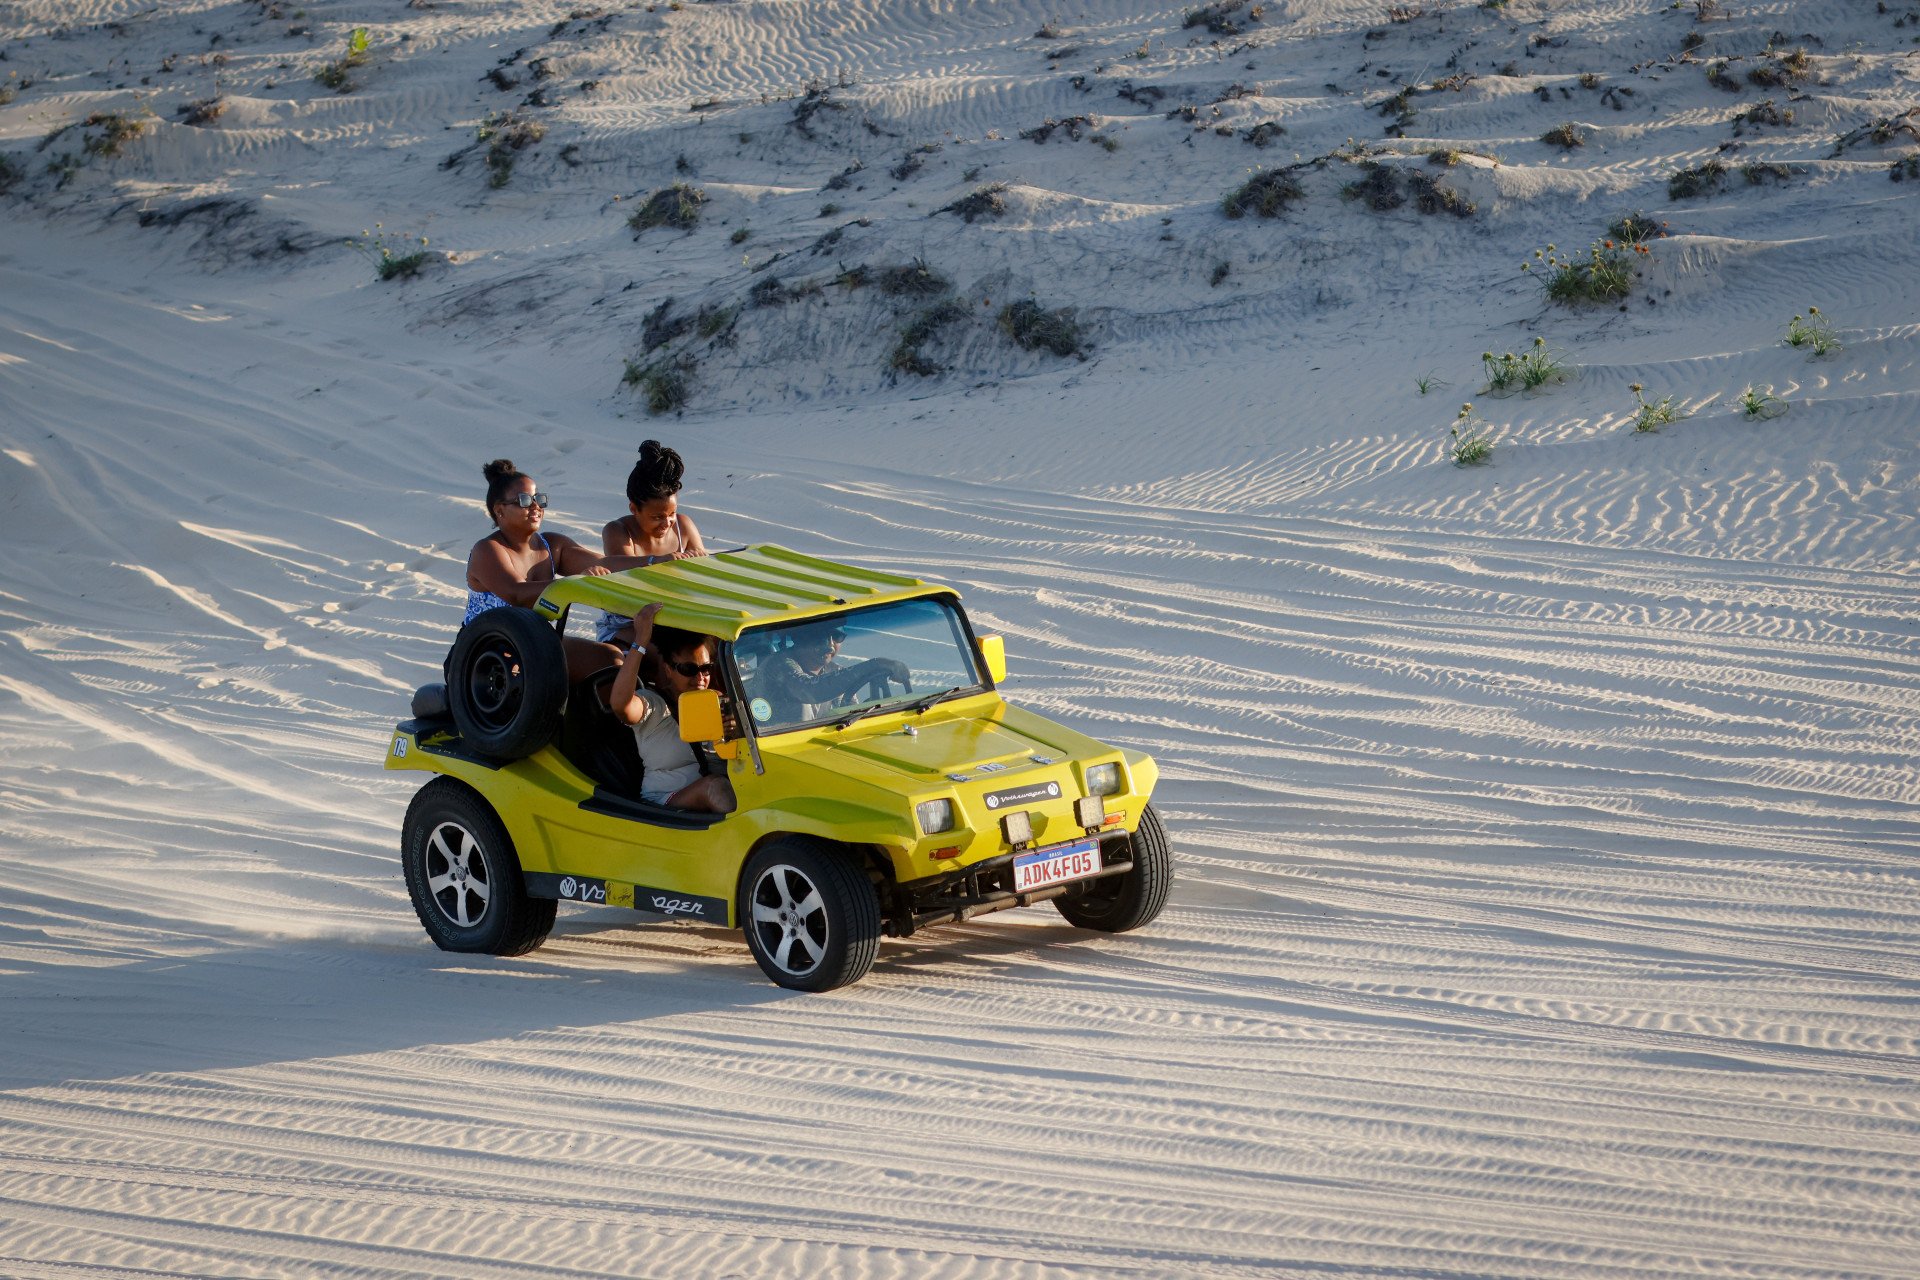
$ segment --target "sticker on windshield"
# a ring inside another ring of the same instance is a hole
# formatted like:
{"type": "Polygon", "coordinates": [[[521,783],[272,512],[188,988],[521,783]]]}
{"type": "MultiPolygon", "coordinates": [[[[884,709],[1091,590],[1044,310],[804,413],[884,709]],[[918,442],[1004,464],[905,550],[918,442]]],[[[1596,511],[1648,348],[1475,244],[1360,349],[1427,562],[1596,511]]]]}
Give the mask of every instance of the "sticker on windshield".
{"type": "Polygon", "coordinates": [[[750,712],[755,720],[760,722],[769,721],[772,717],[772,708],[770,703],[767,699],[757,697],[752,699],[749,705],[750,712]]]}
{"type": "Polygon", "coordinates": [[[1055,781],[1030,784],[989,793],[983,798],[988,809],[996,809],[1008,805],[1058,798],[1061,794],[1061,785],[1055,781]]]}

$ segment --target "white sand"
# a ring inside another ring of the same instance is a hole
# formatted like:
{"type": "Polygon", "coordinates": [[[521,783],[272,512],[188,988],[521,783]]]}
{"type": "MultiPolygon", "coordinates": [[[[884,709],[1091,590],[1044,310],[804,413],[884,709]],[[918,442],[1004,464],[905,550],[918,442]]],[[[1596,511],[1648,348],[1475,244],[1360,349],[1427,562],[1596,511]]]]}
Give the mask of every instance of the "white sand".
{"type": "Polygon", "coordinates": [[[0,1273],[9,1276],[1920,1276],[1920,586],[1920,181],[1888,181],[1920,138],[1834,139],[1920,102],[1920,11],[1850,0],[1729,6],[1711,21],[1649,2],[1446,6],[1402,24],[1369,2],[1298,0],[1216,39],[1166,4],[1030,5],[847,0],[595,8],[521,0],[25,1],[0,8],[1,143],[26,176],[0,202],[0,747],[0,1273]],[[395,845],[414,777],[380,772],[383,736],[452,637],[486,458],[510,455],[557,495],[556,524],[583,537],[621,509],[620,478],[647,434],[688,455],[687,504],[716,545],[768,540],[959,582],[977,619],[1008,634],[1016,699],[1157,758],[1182,879],[1158,923],[1123,938],[1085,936],[1039,908],[889,943],[858,987],[802,998],[766,984],[734,933],[570,907],[549,946],[515,961],[436,952],[407,907],[395,845]],[[1348,162],[1302,172],[1306,201],[1277,220],[1226,220],[1218,202],[1251,168],[1325,155],[1350,138],[1407,155],[1445,143],[1498,155],[1429,173],[1479,204],[1464,220],[1342,200],[1348,162]],[[1553,307],[1516,268],[1547,242],[1578,252],[1631,208],[1672,223],[1626,307],[1553,307]],[[974,310],[924,349],[947,373],[893,376],[888,355],[921,303],[827,281],[921,258],[974,310]],[[1078,313],[1094,344],[1086,362],[1014,349],[991,317],[1025,295],[1078,313]],[[1478,357],[1543,335],[1578,376],[1525,397],[1484,397],[1478,357]],[[647,314],[719,315],[765,278],[826,288],[642,353],[647,314]],[[383,284],[340,242],[374,225],[454,255],[417,281],[383,284]],[[685,416],[650,419],[619,379],[624,359],[697,358],[685,416]],[[145,110],[152,127],[56,186],[47,161],[78,150],[90,113],[145,110]],[[641,198],[680,176],[710,197],[694,233],[625,228],[641,198]],[[493,190],[474,128],[509,107],[547,128],[493,190]],[[1667,175],[1714,158],[1796,171],[1669,203],[1667,175]],[[1469,398],[1495,432],[1491,464],[1449,466],[1445,428],[1469,398]],[[1779,340],[1808,303],[1832,317],[1844,349],[1815,360],[1779,340]],[[348,94],[311,80],[360,23],[373,38],[348,94]],[[1695,414],[1650,436],[1631,431],[1634,381],[1695,414]],[[1813,55],[1805,80],[1747,86],[1768,42],[1813,55]],[[1403,138],[1383,138],[1382,100],[1459,71],[1478,79],[1412,97],[1403,138]],[[971,223],[932,211],[998,180],[1008,212],[971,223]],[[1733,402],[1770,384],[1789,412],[1754,424],[1733,402]],[[1728,119],[1769,97],[1793,122],[1742,127],[1728,119]],[[175,110],[219,91],[226,110],[205,128],[175,110]],[[1533,139],[1568,120],[1588,138],[1568,154],[1533,139]],[[1091,121],[1037,145],[1019,132],[1079,114],[1091,121]],[[810,76],[830,97],[795,127],[810,76]]]}

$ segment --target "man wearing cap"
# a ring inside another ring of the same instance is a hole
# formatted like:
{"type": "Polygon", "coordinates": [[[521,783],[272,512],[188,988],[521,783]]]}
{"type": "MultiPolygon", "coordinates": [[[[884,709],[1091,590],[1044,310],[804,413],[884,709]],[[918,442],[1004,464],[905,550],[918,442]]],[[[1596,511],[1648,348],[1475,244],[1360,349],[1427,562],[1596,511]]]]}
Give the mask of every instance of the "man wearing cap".
{"type": "Polygon", "coordinates": [[[764,658],[754,688],[757,696],[766,699],[773,709],[769,721],[777,724],[811,719],[836,701],[877,680],[892,679],[907,687],[910,672],[904,663],[892,658],[874,658],[848,666],[838,665],[834,659],[845,636],[844,628],[831,619],[807,623],[789,632],[789,647],[764,658]]]}

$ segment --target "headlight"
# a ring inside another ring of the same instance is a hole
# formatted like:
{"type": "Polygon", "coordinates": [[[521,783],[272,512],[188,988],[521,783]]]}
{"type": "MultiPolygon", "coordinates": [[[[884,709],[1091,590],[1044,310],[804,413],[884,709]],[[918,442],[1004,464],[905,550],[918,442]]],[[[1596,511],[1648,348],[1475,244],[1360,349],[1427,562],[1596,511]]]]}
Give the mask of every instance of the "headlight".
{"type": "Polygon", "coordinates": [[[1085,773],[1085,781],[1088,794],[1099,796],[1113,795],[1121,791],[1121,781],[1120,768],[1117,761],[1088,767],[1085,773]]]}
{"type": "Polygon", "coordinates": [[[916,807],[916,814],[920,827],[925,834],[937,834],[951,830],[954,826],[954,813],[952,800],[943,798],[920,803],[916,807]]]}

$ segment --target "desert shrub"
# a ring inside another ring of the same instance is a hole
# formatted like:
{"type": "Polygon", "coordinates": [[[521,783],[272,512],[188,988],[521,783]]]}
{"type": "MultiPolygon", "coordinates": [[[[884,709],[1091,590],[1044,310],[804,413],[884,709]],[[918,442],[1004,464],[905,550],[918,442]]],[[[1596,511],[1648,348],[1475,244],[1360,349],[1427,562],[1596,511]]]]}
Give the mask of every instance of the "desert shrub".
{"type": "Polygon", "coordinates": [[[1249,10],[1246,0],[1223,0],[1186,11],[1182,24],[1183,30],[1203,25],[1210,34],[1228,36],[1241,34],[1241,21],[1258,21],[1263,13],[1263,6],[1255,4],[1249,10]],[[1239,11],[1244,9],[1248,9],[1243,18],[1239,11]]]}
{"type": "Polygon", "coordinates": [[[1561,254],[1553,244],[1534,252],[1534,262],[1522,264],[1521,270],[1539,278],[1550,300],[1569,304],[1583,302],[1612,302],[1624,297],[1632,290],[1635,272],[1633,255],[1651,256],[1644,244],[1636,242],[1624,246],[1614,239],[1594,240],[1585,259],[1576,259],[1561,254]]]}
{"type": "Polygon", "coordinates": [[[708,199],[704,190],[682,182],[676,182],[670,186],[653,192],[646,201],[628,220],[628,225],[637,232],[663,226],[683,230],[692,230],[699,221],[701,207],[708,199]]]}
{"type": "Polygon", "coordinates": [[[657,415],[676,411],[685,405],[689,388],[687,375],[690,371],[689,361],[664,359],[644,365],[632,360],[626,360],[622,381],[623,385],[637,389],[643,394],[648,414],[657,415]]]}
{"type": "Polygon", "coordinates": [[[1776,163],[1751,163],[1740,166],[1739,172],[1749,185],[1760,185],[1768,181],[1785,182],[1791,179],[1797,171],[1789,166],[1776,163]]]}
{"type": "Polygon", "coordinates": [[[1735,136],[1740,136],[1747,126],[1787,126],[1794,123],[1795,114],[1793,109],[1779,109],[1772,98],[1768,98],[1744,110],[1736,112],[1731,118],[1735,136]]]}
{"type": "Polygon", "coordinates": [[[1747,78],[1751,84],[1766,87],[1781,86],[1808,78],[1813,72],[1812,60],[1803,47],[1790,54],[1774,53],[1764,62],[1749,70],[1747,78]]]}
{"type": "Polygon", "coordinates": [[[1554,127],[1542,135],[1540,141],[1546,144],[1558,146],[1564,149],[1573,149],[1585,146],[1585,138],[1573,123],[1567,122],[1554,127]]]}
{"type": "Polygon", "coordinates": [[[947,301],[924,311],[905,327],[889,358],[889,367],[895,371],[923,377],[932,376],[944,371],[944,367],[927,358],[920,349],[940,331],[964,318],[968,313],[965,307],[955,301],[947,301]]]}
{"type": "Polygon", "coordinates": [[[1462,405],[1449,432],[1451,442],[1448,449],[1449,458],[1457,465],[1473,465],[1490,459],[1493,451],[1489,425],[1474,414],[1472,403],[1462,405]]]}
{"type": "Polygon", "coordinates": [[[1343,198],[1364,202],[1371,209],[1377,212],[1391,211],[1405,202],[1396,173],[1391,167],[1369,162],[1362,165],[1365,175],[1362,179],[1346,184],[1342,189],[1343,198]]]}
{"type": "Polygon", "coordinates": [[[195,127],[208,127],[215,123],[224,112],[226,105],[223,97],[215,97],[186,103],[177,108],[184,124],[195,127]]]}
{"type": "Polygon", "coordinates": [[[952,282],[932,269],[920,258],[910,263],[881,268],[875,275],[874,282],[881,292],[889,297],[931,298],[951,290],[952,282]]]}
{"type": "Polygon", "coordinates": [[[4,194],[25,176],[25,169],[4,155],[0,155],[0,194],[4,194]]]}
{"type": "Polygon", "coordinates": [[[1096,127],[1095,121],[1087,115],[1076,115],[1062,119],[1048,117],[1041,124],[1020,132],[1018,136],[1023,140],[1031,141],[1039,145],[1045,144],[1056,131],[1065,132],[1071,141],[1081,140],[1084,131],[1089,131],[1096,127]]]}
{"type": "Polygon", "coordinates": [[[824,82],[816,79],[805,86],[801,99],[796,105],[788,124],[808,140],[813,140],[817,137],[812,128],[812,120],[821,110],[845,111],[845,104],[833,98],[824,82]]]}
{"type": "Polygon", "coordinates": [[[1217,287],[1229,277],[1231,269],[1229,262],[1223,260],[1216,263],[1210,274],[1209,282],[1211,287],[1217,287]]]}
{"type": "Polygon", "coordinates": [[[1668,192],[1670,200],[1675,201],[1711,194],[1719,190],[1727,171],[1726,166],[1715,160],[1711,160],[1700,166],[1677,171],[1668,178],[1668,192]]]}
{"type": "Polygon", "coordinates": [[[729,238],[729,242],[734,245],[738,245],[743,243],[749,238],[750,232],[748,228],[739,228],[732,232],[729,238]]]}
{"type": "Polygon", "coordinates": [[[84,122],[82,148],[88,156],[110,159],[119,155],[127,143],[145,133],[148,121],[119,113],[98,112],[88,116],[84,122]]]}
{"type": "Polygon", "coordinates": [[[758,282],[749,292],[750,303],[756,308],[783,306],[790,302],[816,296],[822,292],[821,283],[813,280],[797,280],[787,283],[770,276],[758,282]]]}
{"type": "Polygon", "coordinates": [[[1488,379],[1487,392],[1502,393],[1518,389],[1531,390],[1548,384],[1565,380],[1568,368],[1546,345],[1544,338],[1536,336],[1530,348],[1522,353],[1507,352],[1497,356],[1490,352],[1483,353],[1482,360],[1488,379]]]}
{"type": "Polygon", "coordinates": [[[1644,398],[1642,383],[1633,383],[1630,388],[1635,397],[1637,405],[1634,422],[1634,430],[1639,433],[1649,433],[1655,431],[1661,426],[1685,419],[1688,415],[1674,406],[1672,396],[1665,396],[1651,403],[1644,398]]]}
{"type": "Polygon", "coordinates": [[[350,92],[354,87],[350,73],[363,65],[368,53],[370,42],[369,28],[356,26],[350,33],[345,52],[341,58],[325,64],[315,73],[314,78],[319,83],[340,93],[350,92]]]}
{"type": "Polygon", "coordinates": [[[700,338],[709,340],[727,333],[731,330],[738,316],[739,307],[717,307],[708,305],[701,308],[697,314],[695,322],[695,330],[700,338]]]}
{"type": "Polygon", "coordinates": [[[1005,215],[1006,210],[1005,193],[1008,185],[1003,182],[994,182],[981,187],[940,209],[935,213],[957,213],[969,224],[977,218],[989,217],[996,219],[1005,215]]]}
{"type": "Polygon", "coordinates": [[[1251,127],[1241,135],[1244,141],[1262,150],[1278,138],[1286,135],[1286,129],[1276,122],[1266,121],[1251,127]]]}
{"type": "Polygon", "coordinates": [[[1716,60],[1707,66],[1705,74],[1709,84],[1724,91],[1738,94],[1742,91],[1740,81],[1730,73],[1729,64],[1724,60],[1716,60]]]}
{"type": "Polygon", "coordinates": [[[1476,213],[1477,205],[1452,188],[1443,185],[1431,176],[1415,171],[1404,174],[1416,207],[1422,214],[1432,215],[1443,212],[1464,218],[1476,213]]]}
{"type": "Polygon", "coordinates": [[[1060,357],[1073,356],[1084,358],[1083,340],[1072,309],[1045,310],[1032,300],[1022,300],[1002,307],[998,315],[998,324],[1021,348],[1029,350],[1045,350],[1060,357]]]}
{"type": "Polygon", "coordinates": [[[1291,175],[1283,171],[1258,170],[1245,182],[1226,194],[1222,202],[1222,211],[1229,219],[1238,219],[1250,214],[1265,218],[1277,217],[1288,205],[1305,199],[1304,191],[1291,175]]]}
{"type": "Polygon", "coordinates": [[[1784,414],[1788,407],[1786,402],[1773,395],[1771,386],[1763,389],[1750,385],[1743,392],[1738,402],[1744,417],[1750,420],[1764,420],[1784,414]]]}
{"type": "Polygon", "coordinates": [[[1809,349],[1815,357],[1822,356],[1841,348],[1841,344],[1830,322],[1816,307],[1809,307],[1806,318],[1796,313],[1790,320],[1784,340],[1791,347],[1809,349]]]}
{"type": "Polygon", "coordinates": [[[1895,160],[1889,165],[1889,175],[1892,181],[1898,182],[1910,179],[1920,180],[1920,153],[1913,153],[1895,160]]]}
{"type": "Polygon", "coordinates": [[[382,224],[376,223],[372,231],[363,231],[360,238],[346,241],[347,245],[372,262],[378,279],[384,281],[414,277],[425,267],[430,258],[427,236],[398,236],[384,231],[382,224]]]}
{"type": "Polygon", "coordinates": [[[522,117],[512,112],[490,114],[477,128],[476,139],[487,147],[485,158],[489,173],[489,186],[496,188],[504,187],[510,181],[517,152],[542,140],[546,134],[546,126],[541,122],[522,117]]]}
{"type": "Polygon", "coordinates": [[[863,162],[856,159],[853,163],[829,180],[823,187],[823,191],[842,190],[849,186],[853,177],[862,171],[864,167],[863,162]]]}
{"type": "Polygon", "coordinates": [[[1629,247],[1667,236],[1667,223],[1655,221],[1642,210],[1637,210],[1622,215],[1608,226],[1608,235],[1629,247]]]}

